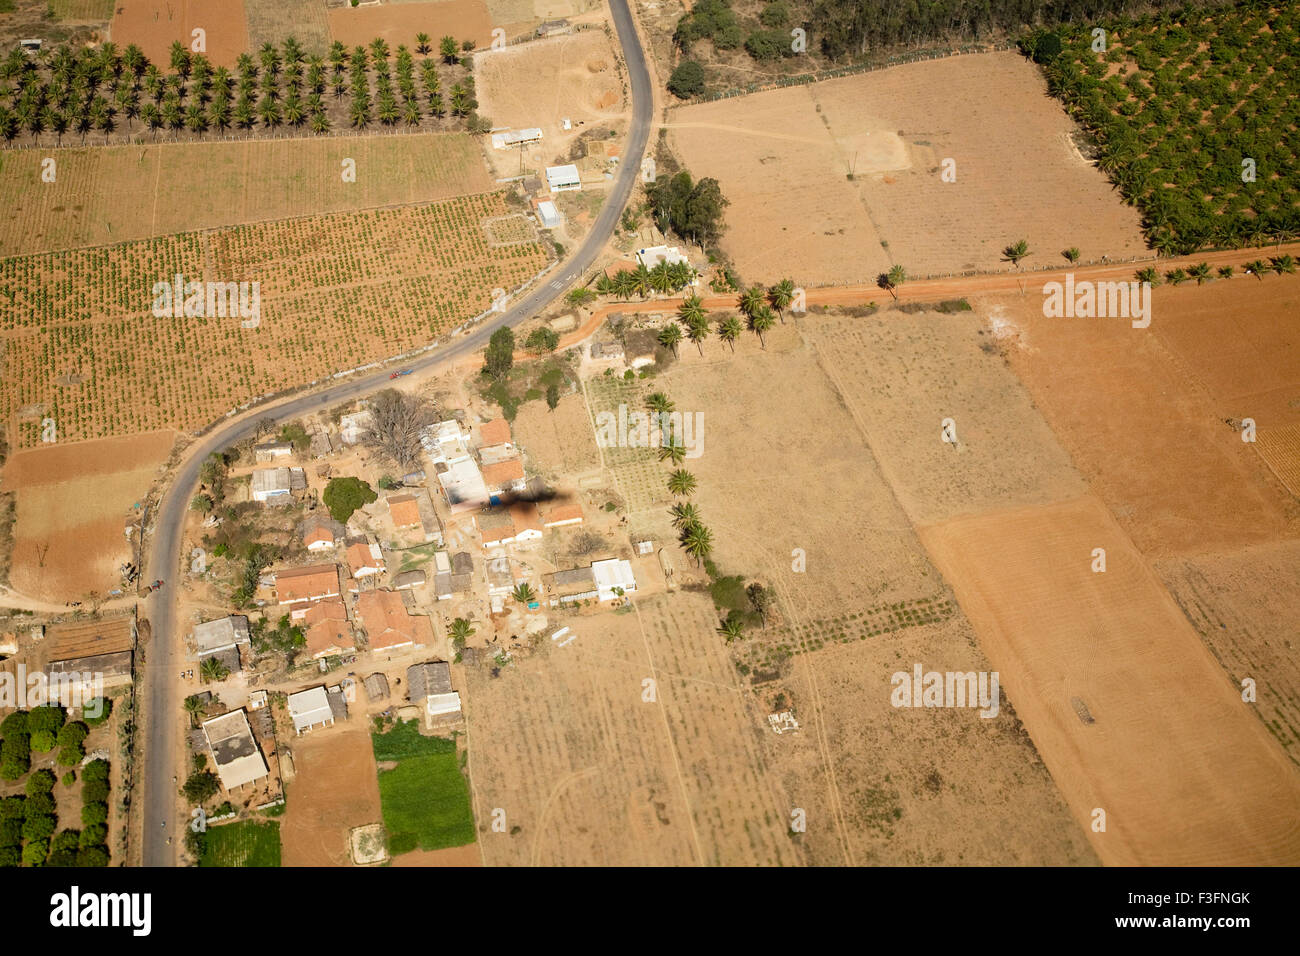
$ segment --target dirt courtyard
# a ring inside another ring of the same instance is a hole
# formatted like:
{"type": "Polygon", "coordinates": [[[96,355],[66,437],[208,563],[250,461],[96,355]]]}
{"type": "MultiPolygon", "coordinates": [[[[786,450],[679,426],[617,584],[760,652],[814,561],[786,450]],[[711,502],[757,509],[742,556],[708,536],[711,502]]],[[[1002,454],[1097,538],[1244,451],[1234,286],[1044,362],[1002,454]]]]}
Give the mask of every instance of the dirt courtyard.
{"type": "Polygon", "coordinates": [[[176,433],[165,431],[124,438],[40,447],[15,453],[4,469],[3,490],[18,492],[10,580],[14,590],[51,601],[84,599],[92,591],[102,596],[121,583],[119,565],[132,555],[132,545],[124,533],[124,523],[134,504],[143,500],[172,448],[176,433]]]}
{"type": "MultiPolygon", "coordinates": [[[[496,128],[541,128],[542,142],[524,147],[523,166],[541,172],[546,165],[568,161],[569,146],[585,129],[626,119],[627,111],[616,53],[604,30],[589,30],[476,54],[474,59],[476,87],[480,113],[490,118],[496,128]],[[563,119],[571,120],[571,130],[562,129],[563,119]]],[[[496,150],[486,141],[486,152],[502,177],[519,174],[520,148],[496,150]]]]}
{"type": "Polygon", "coordinates": [[[970,517],[921,529],[922,540],[957,596],[1059,788],[1107,865],[1294,865],[1300,861],[1300,774],[1261,724],[1103,504],[1091,495],[1068,502],[970,517]],[[1094,571],[1094,548],[1105,549],[1105,572],[1094,571]],[[1093,831],[1098,808],[1105,813],[1105,832],[1093,831]]]}
{"type": "Polygon", "coordinates": [[[339,866],[352,865],[348,844],[351,828],[381,821],[380,799],[371,738],[363,722],[363,726],[329,727],[286,741],[286,748],[292,751],[295,777],[286,784],[286,811],[282,820],[281,835],[284,866],[339,866]]]}
{"type": "Polygon", "coordinates": [[[1069,139],[1074,126],[1049,96],[1035,67],[1014,51],[953,57],[670,110],[666,123],[674,153],[696,177],[714,176],[731,203],[726,212],[727,231],[722,244],[747,282],[771,282],[786,274],[802,285],[865,281],[899,263],[913,275],[1006,269],[1000,249],[1024,237],[1033,251],[1027,266],[1061,263],[1060,250],[1076,245],[1085,261],[1145,254],[1137,212],[1121,203],[1101,172],[1080,157],[1069,139]],[[945,168],[956,173],[952,182],[942,180],[945,168]]]}

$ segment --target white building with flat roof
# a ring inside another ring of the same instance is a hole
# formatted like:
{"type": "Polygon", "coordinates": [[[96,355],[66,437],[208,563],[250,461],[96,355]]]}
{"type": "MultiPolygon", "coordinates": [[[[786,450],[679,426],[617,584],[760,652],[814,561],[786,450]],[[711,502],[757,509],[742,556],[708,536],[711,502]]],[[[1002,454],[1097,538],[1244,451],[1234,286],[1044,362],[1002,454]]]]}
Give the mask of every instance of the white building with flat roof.
{"type": "Polygon", "coordinates": [[[258,747],[245,713],[242,708],[204,722],[202,726],[222,786],[229,792],[270,774],[266,763],[258,747]]]}
{"type": "Polygon", "coordinates": [[[446,496],[452,514],[481,508],[488,504],[490,497],[487,485],[476,461],[471,456],[465,456],[446,463],[446,471],[439,471],[438,478],[446,496]]]}
{"type": "Polygon", "coordinates": [[[559,227],[562,223],[562,219],[554,202],[547,200],[538,203],[537,210],[539,220],[543,228],[551,229],[559,227]]]}
{"type": "Polygon", "coordinates": [[[549,188],[553,192],[581,189],[580,175],[577,166],[572,164],[557,166],[551,166],[546,168],[546,177],[549,188]]]}
{"type": "Polygon", "coordinates": [[[637,261],[650,270],[662,262],[670,264],[683,263],[689,265],[689,258],[682,253],[678,247],[670,247],[662,245],[636,250],[637,261]]]}
{"type": "Polygon", "coordinates": [[[595,581],[599,601],[612,600],[620,595],[615,591],[616,587],[626,594],[636,591],[636,583],[630,562],[623,559],[609,559],[591,563],[591,571],[595,581]]]}
{"type": "Polygon", "coordinates": [[[538,128],[525,128],[514,130],[508,130],[492,134],[492,144],[495,149],[509,149],[523,145],[536,143],[542,141],[542,130],[538,128]]]}
{"type": "Polygon", "coordinates": [[[287,703],[296,733],[299,735],[318,726],[325,726],[334,724],[334,718],[325,687],[319,686],[288,695],[287,703]]]}

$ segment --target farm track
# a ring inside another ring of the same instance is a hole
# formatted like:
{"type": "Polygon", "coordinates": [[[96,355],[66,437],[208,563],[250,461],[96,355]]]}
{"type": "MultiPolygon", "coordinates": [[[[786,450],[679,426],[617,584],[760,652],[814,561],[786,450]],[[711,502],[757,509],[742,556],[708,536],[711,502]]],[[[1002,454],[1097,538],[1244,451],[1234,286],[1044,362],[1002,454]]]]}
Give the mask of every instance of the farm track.
{"type": "MultiPolygon", "coordinates": [[[[541,312],[596,262],[617,224],[618,218],[640,177],[640,159],[648,142],[654,102],[645,56],[627,0],[610,0],[610,9],[628,72],[634,110],[622,165],[608,197],[586,238],[575,254],[555,269],[555,278],[540,285],[507,312],[483,324],[443,350],[410,363],[415,372],[426,373],[475,354],[497,328],[516,325],[541,312]]],[[[180,658],[175,605],[169,588],[162,597],[145,602],[155,635],[149,661],[142,671],[142,728],[147,728],[149,746],[140,765],[143,821],[142,862],[148,866],[176,866],[180,840],[168,846],[166,823],[173,820],[172,833],[178,833],[177,797],[169,778],[175,775],[179,746],[179,701],[175,675],[180,658]]],[[[384,370],[259,409],[217,429],[191,447],[189,456],[179,468],[161,504],[147,559],[153,577],[172,578],[180,560],[189,495],[198,481],[198,469],[207,455],[253,434],[262,418],[293,419],[389,387],[388,370],[384,370]]]]}

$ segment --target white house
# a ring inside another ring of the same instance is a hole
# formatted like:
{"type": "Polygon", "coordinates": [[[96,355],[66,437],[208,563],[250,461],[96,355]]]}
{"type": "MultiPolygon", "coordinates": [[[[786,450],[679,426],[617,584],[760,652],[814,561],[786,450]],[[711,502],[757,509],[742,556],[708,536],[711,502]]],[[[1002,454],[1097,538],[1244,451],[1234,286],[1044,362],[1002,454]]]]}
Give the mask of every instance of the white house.
{"type": "Polygon", "coordinates": [[[547,183],[552,192],[580,190],[581,186],[579,171],[576,165],[572,164],[547,167],[546,172],[547,183]]]}
{"type": "Polygon", "coordinates": [[[196,625],[193,632],[196,646],[200,657],[206,656],[233,649],[239,644],[249,645],[250,641],[250,634],[247,616],[231,615],[226,617],[196,625]]]}
{"type": "Polygon", "coordinates": [[[266,762],[258,748],[245,713],[241,708],[202,723],[202,728],[223,787],[229,792],[270,774],[266,762]]]}
{"type": "Polygon", "coordinates": [[[551,229],[559,227],[562,223],[562,219],[554,202],[548,200],[537,203],[537,211],[540,223],[544,228],[551,229]]]}
{"type": "Polygon", "coordinates": [[[439,472],[438,478],[453,514],[480,508],[488,503],[490,496],[486,483],[476,461],[468,455],[446,462],[445,470],[439,472]]]}
{"type": "Polygon", "coordinates": [[[636,583],[630,562],[622,559],[610,559],[591,563],[591,570],[595,580],[599,601],[612,600],[619,596],[613,589],[617,588],[626,593],[630,593],[636,591],[636,583]]]}
{"type": "Polygon", "coordinates": [[[515,130],[509,130],[492,134],[492,141],[494,149],[509,149],[523,145],[537,143],[542,140],[542,130],[538,128],[526,128],[515,130]]]}
{"type": "Polygon", "coordinates": [[[340,437],[344,444],[353,445],[360,443],[362,436],[371,423],[372,419],[372,413],[368,408],[354,413],[342,416],[340,420],[340,437]]]}
{"type": "Polygon", "coordinates": [[[326,690],[323,686],[317,686],[288,696],[287,701],[289,712],[298,735],[310,730],[318,725],[325,726],[334,724],[334,718],[326,690]]]}
{"type": "Polygon", "coordinates": [[[689,265],[689,258],[682,253],[678,247],[670,247],[662,245],[636,250],[636,259],[647,268],[652,269],[661,262],[665,262],[669,264],[684,263],[689,265]]]}

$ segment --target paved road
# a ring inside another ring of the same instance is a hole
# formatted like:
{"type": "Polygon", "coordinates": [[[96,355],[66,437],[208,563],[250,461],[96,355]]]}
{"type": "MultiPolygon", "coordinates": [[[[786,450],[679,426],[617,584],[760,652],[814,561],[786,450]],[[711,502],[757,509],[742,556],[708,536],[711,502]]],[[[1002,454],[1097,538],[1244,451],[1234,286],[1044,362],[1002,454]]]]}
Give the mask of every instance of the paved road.
{"type": "MultiPolygon", "coordinates": [[[[193,447],[161,504],[149,550],[147,580],[163,579],[167,584],[147,601],[145,609],[153,628],[141,674],[139,721],[146,730],[144,759],[138,764],[133,796],[143,800],[143,863],[148,866],[175,866],[189,812],[177,817],[179,800],[173,779],[187,772],[174,763],[183,726],[178,676],[185,663],[177,626],[174,584],[181,572],[183,531],[188,505],[197,485],[199,468],[208,455],[253,435],[258,421],[268,416],[283,421],[300,417],[390,386],[387,370],[265,407],[243,421],[219,428],[193,447]]],[[[629,137],[613,187],[586,240],[572,256],[552,270],[554,278],[543,283],[506,312],[488,320],[448,346],[409,364],[418,373],[464,358],[484,346],[495,329],[515,325],[539,313],[593,266],[612,233],[639,177],[641,160],[649,138],[653,99],[645,59],[626,0],[608,0],[629,75],[633,113],[629,137]]]]}

